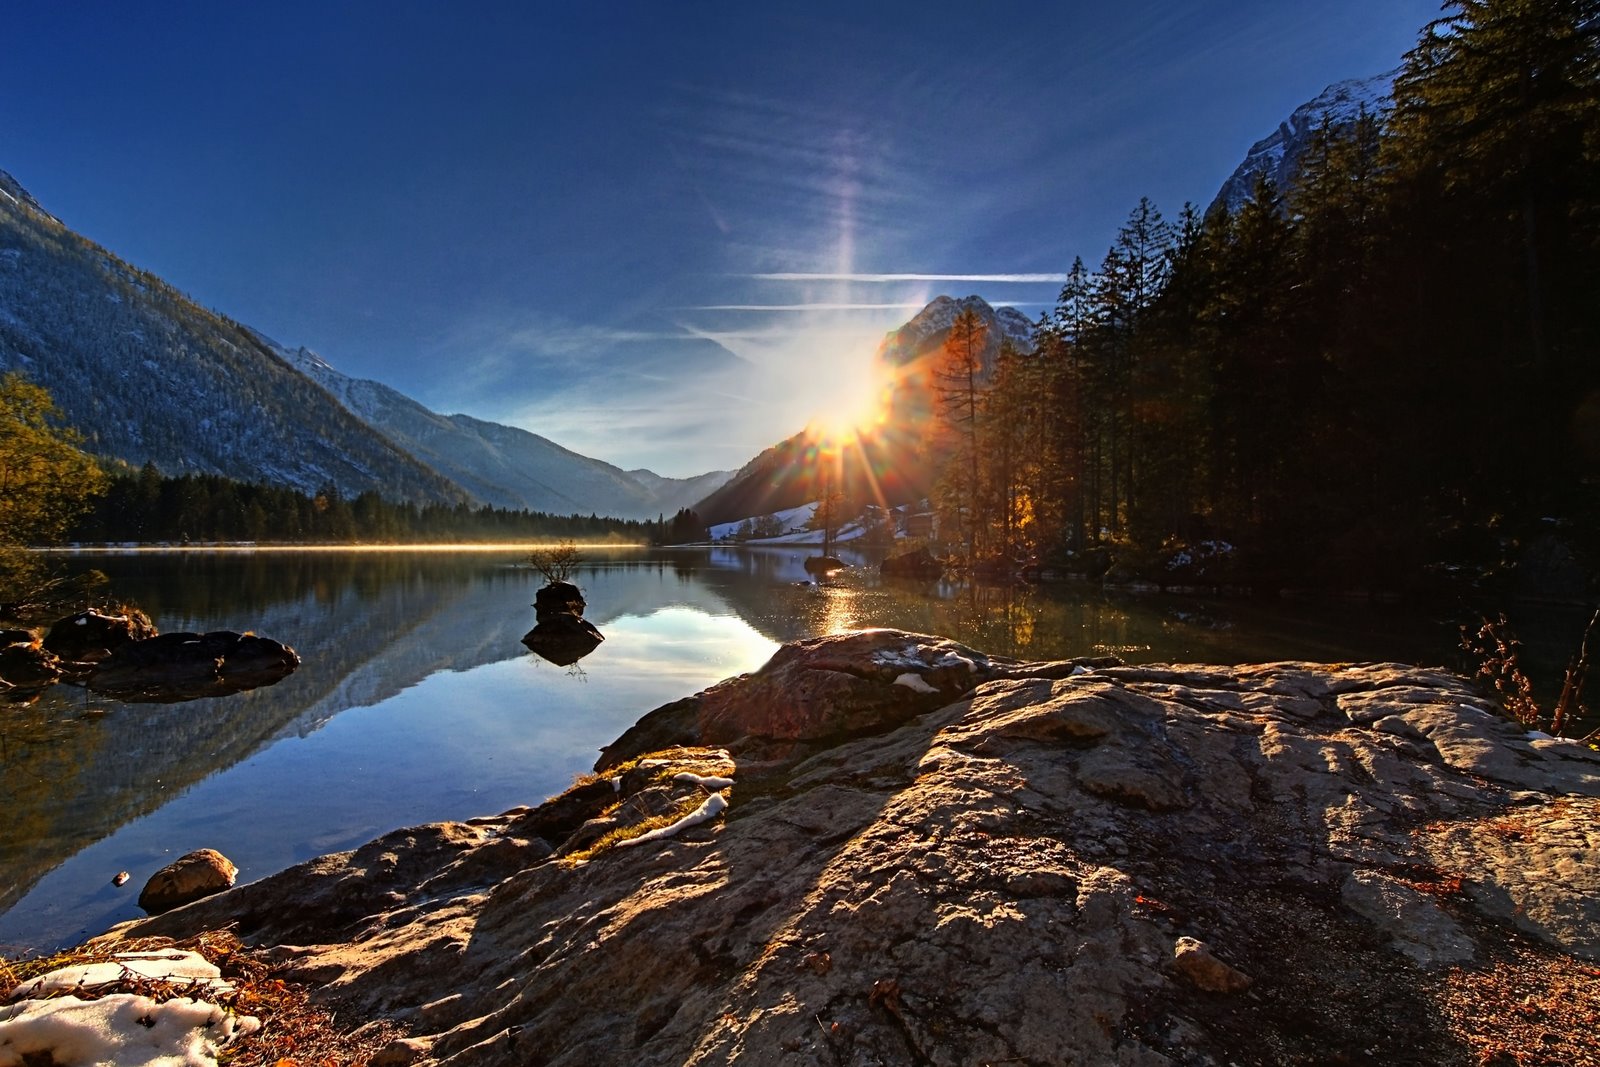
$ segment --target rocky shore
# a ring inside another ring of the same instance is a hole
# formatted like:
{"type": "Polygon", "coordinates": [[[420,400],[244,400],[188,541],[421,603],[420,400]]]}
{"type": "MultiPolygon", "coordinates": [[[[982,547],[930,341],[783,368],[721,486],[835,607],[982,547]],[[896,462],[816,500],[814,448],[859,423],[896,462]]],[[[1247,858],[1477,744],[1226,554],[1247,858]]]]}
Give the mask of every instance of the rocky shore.
{"type": "Polygon", "coordinates": [[[113,940],[230,928],[287,980],[309,983],[340,1018],[401,1029],[374,1064],[934,1064],[1597,1063],[1600,1052],[1592,1022],[1600,998],[1600,752],[1533,735],[1495,713],[1463,679],[1441,670],[1382,664],[1130,667],[1105,659],[1031,664],[999,659],[945,640],[893,631],[871,631],[786,645],[765,668],[654,711],[604,752],[596,775],[549,802],[492,817],[408,829],[111,932],[113,940]]]}

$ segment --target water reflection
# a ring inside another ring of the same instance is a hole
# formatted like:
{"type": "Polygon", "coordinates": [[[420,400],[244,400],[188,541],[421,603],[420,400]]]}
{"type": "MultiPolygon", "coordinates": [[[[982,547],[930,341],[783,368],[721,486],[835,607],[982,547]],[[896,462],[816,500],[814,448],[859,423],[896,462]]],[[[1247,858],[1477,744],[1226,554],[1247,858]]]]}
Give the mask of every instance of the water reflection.
{"type": "Polygon", "coordinates": [[[175,554],[84,559],[112,577],[114,594],[144,606],[164,630],[250,629],[296,647],[302,669],[272,688],[180,706],[130,705],[59,686],[33,705],[0,708],[0,945],[40,945],[93,932],[132,913],[130,900],[154,868],[193,847],[219,847],[252,879],[317,853],[354,845],[401,824],[493,812],[554,793],[643,711],[763,663],[778,642],[874,625],[948,635],[991,653],[1022,658],[1055,658],[1111,651],[1131,661],[1394,660],[1453,664],[1456,614],[1349,606],[1224,603],[1111,596],[1098,591],[880,578],[861,553],[840,552],[853,569],[820,582],[804,570],[809,546],[596,553],[574,575],[606,640],[578,668],[547,663],[522,648],[540,578],[514,552],[175,554]],[[120,868],[136,873],[129,892],[110,889],[108,880],[120,868]]]}

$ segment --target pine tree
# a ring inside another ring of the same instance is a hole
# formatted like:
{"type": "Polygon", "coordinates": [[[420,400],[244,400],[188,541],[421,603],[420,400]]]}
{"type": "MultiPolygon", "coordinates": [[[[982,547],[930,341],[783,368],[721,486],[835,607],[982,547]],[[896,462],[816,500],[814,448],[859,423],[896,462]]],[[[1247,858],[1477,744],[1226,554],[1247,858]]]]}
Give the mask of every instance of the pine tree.
{"type": "Polygon", "coordinates": [[[979,395],[988,327],[969,306],[957,314],[932,374],[938,437],[942,438],[944,458],[935,487],[943,509],[956,526],[965,557],[971,561],[982,547],[977,538],[977,506],[980,489],[979,468],[979,395]]]}

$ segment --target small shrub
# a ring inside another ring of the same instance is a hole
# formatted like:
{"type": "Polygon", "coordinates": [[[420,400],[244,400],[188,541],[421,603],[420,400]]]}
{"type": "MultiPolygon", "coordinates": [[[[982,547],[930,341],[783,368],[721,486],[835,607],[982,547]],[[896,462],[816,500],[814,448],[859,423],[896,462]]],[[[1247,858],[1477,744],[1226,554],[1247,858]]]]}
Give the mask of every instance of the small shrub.
{"type": "Polygon", "coordinates": [[[534,549],[529,555],[529,563],[543,576],[547,583],[566,581],[582,561],[582,556],[573,540],[566,539],[553,546],[534,549]]]}
{"type": "MultiPolygon", "coordinates": [[[[1566,668],[1561,692],[1547,715],[1533,694],[1533,683],[1520,665],[1521,644],[1503,613],[1495,620],[1485,619],[1475,632],[1465,625],[1461,627],[1461,645],[1477,662],[1476,678],[1492,686],[1508,714],[1531,729],[1542,730],[1558,737],[1563,735],[1570,725],[1589,716],[1583,693],[1589,667],[1590,642],[1600,624],[1600,610],[1596,610],[1586,628],[1578,649],[1566,668]]],[[[1590,741],[1600,734],[1597,729],[1582,740],[1590,741]]]]}

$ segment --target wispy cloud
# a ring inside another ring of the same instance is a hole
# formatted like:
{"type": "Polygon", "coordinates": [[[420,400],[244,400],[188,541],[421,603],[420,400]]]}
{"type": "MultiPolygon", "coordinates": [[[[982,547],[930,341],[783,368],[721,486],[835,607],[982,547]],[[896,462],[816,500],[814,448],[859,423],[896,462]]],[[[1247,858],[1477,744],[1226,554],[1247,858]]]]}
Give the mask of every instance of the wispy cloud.
{"type": "Polygon", "coordinates": [[[794,312],[837,311],[869,311],[919,309],[927,302],[904,301],[887,303],[844,303],[822,302],[787,304],[740,304],[698,305],[683,310],[708,311],[794,312]]]}
{"type": "Polygon", "coordinates": [[[943,274],[921,273],[827,273],[774,272],[752,274],[747,277],[760,280],[807,282],[828,281],[874,283],[932,282],[1015,283],[1065,283],[1069,277],[1064,273],[943,274]]]}

